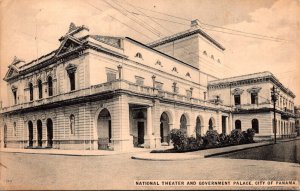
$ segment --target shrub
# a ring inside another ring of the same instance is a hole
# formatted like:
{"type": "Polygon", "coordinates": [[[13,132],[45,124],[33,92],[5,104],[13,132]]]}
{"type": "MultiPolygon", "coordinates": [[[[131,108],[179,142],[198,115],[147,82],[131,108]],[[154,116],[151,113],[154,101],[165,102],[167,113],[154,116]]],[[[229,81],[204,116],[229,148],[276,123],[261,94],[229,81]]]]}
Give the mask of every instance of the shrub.
{"type": "Polygon", "coordinates": [[[227,133],[222,133],[218,135],[220,136],[219,137],[221,146],[225,146],[230,145],[230,141],[228,140],[230,140],[230,136],[228,135],[225,134],[227,133]]]}
{"type": "Polygon", "coordinates": [[[188,137],[186,133],[187,132],[180,129],[172,129],[170,132],[170,138],[173,144],[175,150],[182,152],[189,151],[193,151],[205,148],[211,148],[223,146],[234,145],[249,143],[254,143],[253,138],[255,134],[254,130],[250,128],[245,131],[241,132],[240,131],[235,129],[231,131],[230,135],[226,135],[225,133],[218,134],[216,130],[208,130],[205,135],[206,136],[201,137],[201,135],[197,133],[195,137],[188,137]]]}
{"type": "Polygon", "coordinates": [[[244,135],[246,143],[254,143],[255,130],[251,128],[248,128],[246,131],[245,135],[244,135]]]}
{"type": "Polygon", "coordinates": [[[172,140],[174,148],[177,150],[181,150],[181,151],[185,150],[185,149],[187,146],[188,141],[187,140],[187,136],[185,132],[180,129],[172,129],[170,132],[170,139],[172,140]]]}
{"type": "Polygon", "coordinates": [[[243,141],[243,136],[239,130],[235,129],[233,130],[232,130],[230,135],[229,138],[229,143],[234,145],[241,144],[243,141]]]}
{"type": "Polygon", "coordinates": [[[205,146],[209,147],[213,147],[221,145],[220,144],[220,140],[219,135],[216,130],[208,130],[206,133],[205,137],[204,135],[204,142],[205,146]]]}

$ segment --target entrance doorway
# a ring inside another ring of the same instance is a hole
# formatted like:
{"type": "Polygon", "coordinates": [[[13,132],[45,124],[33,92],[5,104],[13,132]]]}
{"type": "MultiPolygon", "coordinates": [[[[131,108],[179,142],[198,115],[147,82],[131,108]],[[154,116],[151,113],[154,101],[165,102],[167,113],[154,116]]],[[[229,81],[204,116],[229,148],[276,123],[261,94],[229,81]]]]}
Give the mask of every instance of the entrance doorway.
{"type": "Polygon", "coordinates": [[[201,122],[200,117],[197,117],[196,122],[196,134],[201,135],[201,122]]]}
{"type": "Polygon", "coordinates": [[[47,147],[48,147],[52,148],[53,142],[53,123],[51,119],[47,119],[47,147]]]}
{"type": "Polygon", "coordinates": [[[138,145],[144,144],[144,122],[138,122],[138,145]]]}
{"type": "Polygon", "coordinates": [[[112,137],[111,117],[110,113],[106,108],[100,111],[97,121],[97,126],[98,144],[98,149],[106,150],[109,149],[112,137]]]}
{"type": "Polygon", "coordinates": [[[28,124],[28,146],[31,147],[33,146],[33,125],[32,121],[29,121],[28,124]]]}
{"type": "Polygon", "coordinates": [[[38,141],[37,139],[38,143],[38,146],[41,147],[42,147],[42,136],[43,138],[42,133],[42,124],[41,120],[38,120],[37,123],[37,135],[38,141]]]}
{"type": "Polygon", "coordinates": [[[222,116],[222,133],[226,133],[226,119],[227,117],[226,116],[222,116]]]}
{"type": "Polygon", "coordinates": [[[160,120],[160,131],[161,143],[168,143],[169,145],[169,133],[170,129],[169,124],[169,118],[167,114],[168,113],[163,112],[161,115],[160,120]]]}

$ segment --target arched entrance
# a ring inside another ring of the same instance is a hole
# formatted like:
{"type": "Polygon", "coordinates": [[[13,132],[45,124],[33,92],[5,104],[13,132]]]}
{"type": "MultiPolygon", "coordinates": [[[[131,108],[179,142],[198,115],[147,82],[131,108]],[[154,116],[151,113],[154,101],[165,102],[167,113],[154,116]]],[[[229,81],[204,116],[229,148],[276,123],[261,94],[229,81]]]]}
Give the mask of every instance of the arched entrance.
{"type": "Polygon", "coordinates": [[[53,124],[52,119],[48,118],[50,119],[47,119],[47,147],[51,147],[52,149],[53,141],[53,124]]]}
{"type": "Polygon", "coordinates": [[[214,119],[211,117],[209,120],[209,130],[213,130],[215,125],[214,119]]]}
{"type": "Polygon", "coordinates": [[[5,123],[4,127],[3,138],[3,144],[4,142],[3,147],[6,148],[7,146],[7,126],[5,123]]]}
{"type": "Polygon", "coordinates": [[[110,112],[105,108],[103,109],[102,109],[98,116],[97,122],[97,126],[98,144],[98,149],[105,149],[103,150],[109,149],[109,148],[111,141],[112,136],[111,117],[110,112]]]}
{"type": "Polygon", "coordinates": [[[187,132],[187,119],[185,115],[183,114],[182,113],[180,120],[180,129],[186,132],[187,132]]]}
{"type": "Polygon", "coordinates": [[[38,120],[37,123],[37,142],[39,147],[42,147],[42,136],[43,138],[42,133],[42,124],[41,120],[38,120]]]}
{"type": "Polygon", "coordinates": [[[196,118],[196,129],[195,127],[196,134],[202,135],[201,134],[201,120],[199,116],[196,118]]]}
{"type": "Polygon", "coordinates": [[[170,141],[169,135],[170,127],[169,125],[170,121],[168,116],[167,113],[163,112],[161,115],[160,120],[160,131],[161,143],[165,142],[169,144],[169,139],[170,141]]]}
{"type": "Polygon", "coordinates": [[[28,121],[28,146],[31,147],[33,146],[33,125],[32,121],[28,121]]]}

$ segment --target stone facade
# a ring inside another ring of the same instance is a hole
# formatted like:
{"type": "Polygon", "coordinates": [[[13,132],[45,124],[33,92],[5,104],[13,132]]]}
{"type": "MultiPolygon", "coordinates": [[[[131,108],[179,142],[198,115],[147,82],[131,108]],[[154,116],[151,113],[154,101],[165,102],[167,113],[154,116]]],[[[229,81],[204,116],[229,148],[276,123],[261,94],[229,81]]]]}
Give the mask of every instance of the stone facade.
{"type": "Polygon", "coordinates": [[[269,138],[274,136],[273,126],[274,108],[271,98],[271,90],[273,86],[277,87],[276,91],[278,99],[276,103],[276,122],[277,120],[276,128],[276,132],[279,137],[295,136],[295,122],[294,101],[295,95],[288,89],[284,87],[274,75],[269,72],[263,72],[241,76],[218,80],[210,81],[208,87],[209,97],[212,101],[218,99],[221,103],[232,108],[233,120],[232,126],[235,128],[240,128],[244,130],[258,126],[258,130],[256,133],[256,138],[269,138]]]}
{"type": "MultiPolygon", "coordinates": [[[[231,104],[232,100],[232,90],[220,84],[218,72],[224,64],[222,60],[224,48],[204,32],[193,22],[190,30],[166,38],[148,45],[143,44],[130,38],[120,38],[89,34],[89,29],[84,26],[76,26],[72,23],[68,32],[58,40],[62,43],[58,49],[33,61],[26,63],[16,57],[11,64],[4,79],[7,83],[7,95],[9,99],[8,105],[1,108],[1,147],[22,148],[47,147],[57,149],[69,149],[92,150],[103,149],[120,151],[129,150],[135,147],[155,148],[160,147],[162,143],[169,144],[169,131],[174,128],[180,128],[185,129],[188,135],[193,135],[197,132],[203,135],[209,128],[220,132],[228,133],[235,128],[234,121],[242,120],[242,130],[251,127],[251,121],[253,117],[259,120],[259,136],[272,137],[272,118],[271,103],[259,100],[259,105],[267,105],[267,110],[260,111],[265,107],[255,106],[251,109],[258,112],[249,114],[236,110],[250,107],[248,103],[239,108],[231,104]],[[198,60],[187,56],[182,51],[171,54],[169,45],[173,42],[179,46],[194,46],[200,56],[198,60]],[[202,61],[203,55],[208,56],[216,61],[216,73],[210,74],[202,68],[211,63],[202,61]],[[202,50],[204,43],[207,49],[202,50]],[[210,54],[214,55],[213,59],[210,54]]],[[[286,110],[292,108],[294,95],[287,89],[282,86],[282,98],[278,118],[283,116],[287,118],[284,125],[290,126],[294,124],[293,111],[286,110]]],[[[264,96],[270,97],[268,89],[273,82],[267,81],[254,83],[251,87],[235,84],[234,88],[264,92],[264,96]]],[[[294,129],[284,129],[285,135],[292,134],[294,129]]]]}

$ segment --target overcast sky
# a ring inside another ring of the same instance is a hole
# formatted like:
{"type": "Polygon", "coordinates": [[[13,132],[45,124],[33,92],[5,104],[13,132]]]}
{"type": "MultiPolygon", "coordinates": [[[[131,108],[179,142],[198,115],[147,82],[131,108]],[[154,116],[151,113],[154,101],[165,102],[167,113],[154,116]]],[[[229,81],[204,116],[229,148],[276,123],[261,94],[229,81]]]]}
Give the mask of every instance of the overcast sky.
{"type": "MultiPolygon", "coordinates": [[[[28,62],[59,47],[59,38],[67,32],[70,22],[80,25],[88,26],[91,34],[97,34],[113,36],[128,36],[144,43],[150,42],[160,38],[189,28],[190,20],[199,19],[202,23],[246,32],[236,36],[236,32],[206,25],[202,25],[203,29],[226,48],[225,56],[226,75],[240,75],[254,72],[269,71],[279,78],[282,83],[296,94],[296,104],[300,104],[300,53],[300,0],[163,0],[113,0],[109,1],[81,0],[0,0],[0,61],[1,71],[0,76],[2,80],[7,71],[7,67],[11,62],[14,56],[21,58],[28,62]],[[258,39],[262,36],[254,36],[257,38],[248,38],[246,33],[252,33],[272,37],[272,40],[258,39]],[[176,17],[167,16],[160,13],[168,14],[176,17]],[[116,10],[117,9],[123,10],[123,14],[116,10]]],[[[5,82],[1,80],[1,98],[5,103],[6,99],[5,82]]]]}

